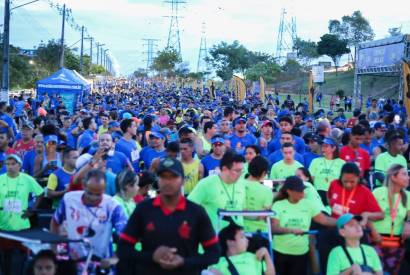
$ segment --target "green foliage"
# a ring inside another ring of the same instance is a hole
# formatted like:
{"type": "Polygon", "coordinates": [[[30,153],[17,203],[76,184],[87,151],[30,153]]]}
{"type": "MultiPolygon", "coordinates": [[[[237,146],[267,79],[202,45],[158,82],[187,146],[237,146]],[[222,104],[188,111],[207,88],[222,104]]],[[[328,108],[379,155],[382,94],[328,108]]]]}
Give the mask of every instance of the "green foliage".
{"type": "Polygon", "coordinates": [[[190,72],[187,76],[187,77],[195,80],[199,80],[203,78],[205,75],[205,73],[203,72],[190,72]]]}
{"type": "Polygon", "coordinates": [[[182,62],[182,60],[180,56],[175,49],[172,48],[168,49],[167,48],[162,51],[159,51],[156,58],[154,58],[152,66],[152,68],[161,74],[165,73],[167,75],[173,75],[175,74],[176,66],[178,63],[182,62]]]}
{"type": "Polygon", "coordinates": [[[337,95],[341,98],[343,98],[345,94],[345,91],[341,89],[340,89],[336,91],[336,95],[337,95]]]}
{"type": "Polygon", "coordinates": [[[352,15],[350,16],[347,15],[343,16],[341,21],[337,20],[330,20],[328,28],[330,33],[337,35],[341,39],[346,40],[349,46],[354,46],[361,42],[373,40],[375,35],[373,30],[368,20],[362,15],[361,11],[357,10],[359,11],[354,11],[352,15]]]}
{"type": "Polygon", "coordinates": [[[308,41],[300,39],[302,38],[297,38],[295,42],[294,51],[295,49],[297,53],[297,57],[302,60],[302,61],[305,66],[309,66],[312,60],[319,57],[319,55],[317,52],[317,43],[313,41],[307,40],[308,41]]]}
{"type": "Polygon", "coordinates": [[[288,59],[284,65],[282,66],[282,70],[286,73],[290,74],[294,74],[302,72],[302,67],[296,60],[288,59]]]}
{"type": "Polygon", "coordinates": [[[248,79],[254,81],[258,81],[261,76],[263,77],[265,81],[269,84],[274,83],[277,77],[277,76],[281,71],[281,69],[279,65],[273,62],[258,62],[247,70],[245,74],[247,80],[248,79]]]}
{"type": "Polygon", "coordinates": [[[209,52],[210,56],[207,61],[215,68],[217,75],[224,80],[232,78],[234,72],[244,72],[244,70],[250,67],[250,59],[257,59],[261,57],[256,54],[250,54],[248,50],[242,45],[237,41],[235,40],[231,45],[226,42],[221,42],[211,48],[209,52]]]}
{"type": "Polygon", "coordinates": [[[147,73],[145,69],[141,68],[137,69],[135,72],[134,70],[133,76],[136,78],[147,77],[147,73]]]}
{"type": "Polygon", "coordinates": [[[321,39],[318,43],[318,47],[317,51],[319,55],[326,55],[330,57],[333,61],[336,69],[336,73],[337,75],[337,70],[339,63],[340,57],[344,54],[350,53],[350,49],[347,46],[347,41],[345,40],[340,39],[337,35],[331,34],[326,34],[321,37],[321,39]]]}

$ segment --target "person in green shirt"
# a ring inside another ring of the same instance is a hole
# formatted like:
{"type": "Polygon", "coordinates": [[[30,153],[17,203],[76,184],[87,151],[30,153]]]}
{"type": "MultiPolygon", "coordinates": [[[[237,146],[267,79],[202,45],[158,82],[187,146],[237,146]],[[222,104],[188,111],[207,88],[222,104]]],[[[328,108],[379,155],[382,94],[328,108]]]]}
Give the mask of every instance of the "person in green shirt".
{"type": "Polygon", "coordinates": [[[131,170],[125,169],[118,174],[115,181],[116,188],[117,192],[113,198],[114,200],[118,202],[121,207],[122,207],[127,218],[128,219],[131,215],[135,209],[136,205],[134,198],[138,193],[138,188],[139,178],[137,174],[131,170]]]}
{"type": "Polygon", "coordinates": [[[309,170],[312,176],[314,185],[318,191],[323,203],[326,205],[328,205],[326,194],[332,181],[339,178],[340,176],[341,169],[345,161],[338,157],[338,147],[335,141],[329,138],[324,138],[321,148],[323,157],[318,158],[314,159],[310,165],[309,170]]]}
{"type": "Polygon", "coordinates": [[[282,180],[290,176],[294,176],[298,168],[303,167],[303,165],[294,159],[295,152],[294,145],[291,143],[283,143],[282,148],[283,160],[280,161],[274,164],[271,169],[270,175],[270,179],[275,180],[282,180]]]}
{"type": "MultiPolygon", "coordinates": [[[[213,227],[216,231],[228,225],[227,221],[221,221],[221,223],[218,227],[218,210],[220,209],[232,211],[242,211],[245,206],[245,181],[239,179],[242,173],[244,160],[243,156],[239,155],[232,151],[228,151],[223,156],[220,163],[220,174],[209,176],[201,180],[195,187],[189,195],[188,199],[204,207],[212,223],[213,227]]],[[[235,217],[235,222],[243,226],[243,217],[235,217]]]]}
{"type": "Polygon", "coordinates": [[[237,225],[232,221],[228,226],[221,230],[219,234],[219,239],[222,252],[222,256],[217,264],[210,266],[208,270],[213,274],[218,275],[232,275],[232,269],[236,270],[237,274],[250,275],[258,275],[262,274],[267,275],[275,275],[275,269],[271,258],[267,248],[263,247],[259,248],[255,253],[247,252],[249,241],[246,237],[244,232],[243,227],[237,225]]]}
{"type": "Polygon", "coordinates": [[[409,184],[409,176],[407,170],[401,164],[393,164],[388,170],[385,185],[374,190],[373,193],[380,207],[384,213],[384,219],[373,223],[375,231],[382,236],[377,237],[378,242],[375,248],[383,264],[383,269],[390,274],[398,274],[401,262],[405,252],[404,241],[410,237],[410,193],[406,189],[409,184]]]}
{"type": "MultiPolygon", "coordinates": [[[[263,185],[262,183],[264,179],[267,174],[269,166],[269,162],[265,158],[261,156],[256,156],[250,161],[249,166],[248,176],[246,179],[246,183],[245,187],[246,193],[245,210],[249,211],[253,211],[270,210],[272,205],[273,199],[273,191],[268,187],[263,185]]],[[[267,232],[267,225],[264,217],[256,217],[256,219],[252,217],[244,217],[244,227],[247,232],[256,232],[259,230],[262,232],[267,232]]]]}
{"type": "Polygon", "coordinates": [[[407,168],[407,163],[406,159],[402,156],[404,143],[402,135],[397,134],[393,134],[392,136],[388,137],[390,135],[386,134],[388,151],[383,153],[379,154],[375,160],[375,169],[377,172],[381,172],[385,174],[392,164],[399,164],[406,168],[407,168]]]}
{"type": "Polygon", "coordinates": [[[28,175],[20,172],[22,165],[21,159],[17,155],[11,154],[6,157],[6,167],[7,173],[0,176],[0,202],[1,206],[0,211],[0,230],[13,231],[17,231],[30,228],[30,222],[28,218],[30,214],[27,210],[28,208],[29,194],[32,193],[37,197],[35,206],[33,208],[34,211],[40,204],[43,196],[44,190],[35,180],[35,179],[28,175]]]}
{"type": "Polygon", "coordinates": [[[339,233],[344,239],[345,243],[344,245],[333,248],[329,256],[327,264],[327,275],[342,275],[371,274],[382,275],[383,272],[380,260],[374,248],[370,246],[360,244],[360,240],[363,235],[363,230],[360,224],[361,218],[360,216],[355,216],[349,213],[339,217],[337,221],[337,225],[339,233]]]}
{"type": "Polygon", "coordinates": [[[279,274],[300,275],[307,274],[308,270],[307,265],[308,261],[309,237],[306,233],[310,227],[312,219],[316,222],[325,226],[335,226],[336,220],[321,213],[320,208],[311,203],[312,202],[304,198],[304,191],[306,187],[301,179],[296,176],[291,176],[285,179],[284,184],[275,198],[273,203],[272,210],[276,213],[272,220],[272,231],[274,235],[273,242],[274,256],[275,266],[279,274]]]}
{"type": "Polygon", "coordinates": [[[256,156],[260,156],[261,155],[261,151],[258,145],[249,145],[245,147],[245,160],[246,162],[244,163],[243,170],[241,177],[242,178],[244,179],[248,173],[249,165],[249,164],[256,156]]]}

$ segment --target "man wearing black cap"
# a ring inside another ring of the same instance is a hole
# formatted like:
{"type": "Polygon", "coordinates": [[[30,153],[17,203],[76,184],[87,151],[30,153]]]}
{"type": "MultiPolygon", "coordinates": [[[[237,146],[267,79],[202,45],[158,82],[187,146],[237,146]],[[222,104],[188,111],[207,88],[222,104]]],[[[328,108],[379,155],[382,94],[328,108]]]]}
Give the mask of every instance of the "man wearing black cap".
{"type": "Polygon", "coordinates": [[[182,165],[178,160],[171,158],[163,158],[160,163],[157,172],[159,179],[158,183],[160,195],[153,199],[147,200],[139,204],[130,218],[126,227],[120,236],[118,254],[120,259],[119,274],[177,274],[181,275],[188,274],[199,274],[202,269],[217,262],[219,255],[218,239],[213,229],[208,216],[202,207],[182,197],[182,190],[184,174],[182,165]],[[137,251],[134,247],[137,242],[141,243],[142,247],[141,251],[137,251]],[[198,254],[199,243],[204,249],[204,254],[198,254]]]}

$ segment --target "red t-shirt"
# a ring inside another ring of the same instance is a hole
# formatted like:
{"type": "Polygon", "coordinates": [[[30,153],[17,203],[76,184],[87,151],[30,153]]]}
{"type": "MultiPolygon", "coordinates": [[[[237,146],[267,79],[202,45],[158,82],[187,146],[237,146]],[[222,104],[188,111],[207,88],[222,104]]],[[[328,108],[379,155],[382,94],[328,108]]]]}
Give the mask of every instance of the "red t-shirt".
{"type": "Polygon", "coordinates": [[[14,148],[21,157],[24,157],[24,154],[27,152],[35,149],[35,144],[34,140],[30,140],[28,143],[24,143],[23,140],[18,140],[15,145],[14,148]]]}
{"type": "Polygon", "coordinates": [[[348,146],[343,146],[340,151],[340,158],[346,161],[347,162],[353,162],[357,164],[361,172],[361,176],[363,176],[365,171],[370,169],[371,165],[371,162],[369,154],[367,151],[361,148],[353,149],[352,147],[348,146]]]}
{"type": "Polygon", "coordinates": [[[347,123],[347,127],[349,128],[353,128],[356,124],[358,119],[356,118],[350,118],[347,123]]]}
{"type": "Polygon", "coordinates": [[[380,212],[382,211],[377,202],[374,196],[370,190],[365,186],[360,184],[354,189],[349,191],[343,188],[342,184],[339,180],[335,180],[331,182],[327,195],[329,203],[332,209],[332,217],[337,218],[343,214],[348,213],[355,215],[359,215],[364,212],[380,212]]]}

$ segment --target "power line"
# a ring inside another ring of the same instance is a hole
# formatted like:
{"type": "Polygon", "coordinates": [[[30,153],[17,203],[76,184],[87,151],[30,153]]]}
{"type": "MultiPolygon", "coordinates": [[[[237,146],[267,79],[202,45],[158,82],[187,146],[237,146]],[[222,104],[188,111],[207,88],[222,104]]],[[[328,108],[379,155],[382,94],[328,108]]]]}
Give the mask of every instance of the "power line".
{"type": "Polygon", "coordinates": [[[178,19],[183,17],[179,15],[179,4],[183,4],[187,2],[186,1],[174,0],[163,1],[167,3],[171,4],[171,15],[169,16],[164,16],[171,19],[170,20],[169,31],[168,35],[167,48],[170,49],[175,49],[180,57],[182,57],[181,50],[181,43],[180,36],[179,23],[178,19]]]}

